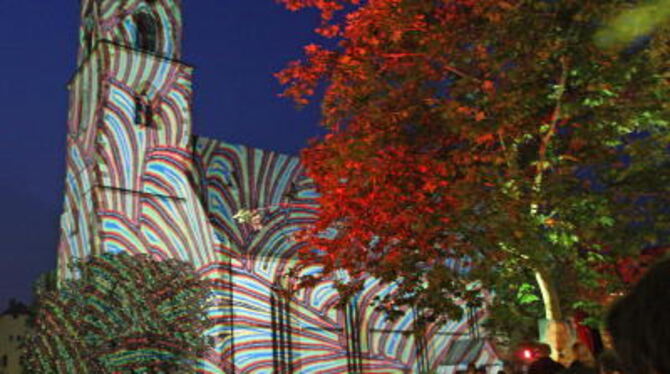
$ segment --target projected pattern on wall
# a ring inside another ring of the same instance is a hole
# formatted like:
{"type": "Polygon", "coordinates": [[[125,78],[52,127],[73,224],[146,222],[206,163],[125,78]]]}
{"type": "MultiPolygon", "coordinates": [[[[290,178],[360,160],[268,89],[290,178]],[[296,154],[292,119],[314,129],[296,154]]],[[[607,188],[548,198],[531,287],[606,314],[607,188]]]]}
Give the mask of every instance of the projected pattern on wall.
{"type": "MultiPolygon", "coordinates": [[[[470,328],[484,316],[481,311],[473,316],[474,321],[455,322],[440,329],[430,329],[423,344],[425,353],[419,354],[414,337],[402,333],[413,331],[412,313],[392,323],[386,320],[385,315],[374,308],[374,296],[392,292],[394,288],[371,279],[353,304],[344,310],[336,308],[338,296],[332,284],[325,282],[311,290],[300,292],[287,301],[279,290],[286,289],[286,271],[296,260],[297,243],[292,240],[292,234],[311,221],[316,211],[314,185],[305,176],[297,158],[237,145],[232,145],[208,139],[198,139],[196,150],[196,161],[200,178],[198,182],[209,217],[231,260],[231,284],[224,287],[232,290],[232,306],[223,320],[232,322],[234,334],[233,350],[224,352],[227,360],[235,362],[239,373],[265,372],[344,373],[350,372],[385,373],[419,372],[420,367],[427,369],[445,360],[448,351],[455,351],[451,344],[470,335],[470,328]],[[262,211],[262,229],[256,230],[249,224],[239,224],[231,217],[241,209],[262,211]]],[[[481,363],[495,362],[494,354],[485,347],[476,358],[471,351],[461,353],[481,363]]]]}
{"type": "Polygon", "coordinates": [[[216,302],[210,311],[218,326],[211,332],[216,345],[200,369],[209,373],[411,373],[438,367],[440,363],[475,361],[482,364],[496,361],[489,345],[471,344],[471,326],[484,317],[482,310],[465,320],[429,330],[423,340],[406,333],[413,330],[412,313],[391,323],[372,306],[374,297],[394,290],[370,278],[363,292],[345,309],[337,309],[338,295],[329,281],[287,299],[281,291],[287,285],[284,275],[295,259],[297,245],[291,235],[314,218],[316,191],[295,157],[191,136],[191,67],[178,62],[181,27],[179,4],[173,0],[135,1],[82,1],[80,68],[71,83],[66,188],[59,258],[60,276],[68,276],[67,264],[73,259],[101,252],[149,253],[159,258],[176,258],[192,262],[202,274],[217,281],[216,302]],[[240,209],[257,210],[262,214],[262,228],[236,222],[233,217],[240,209]]]}

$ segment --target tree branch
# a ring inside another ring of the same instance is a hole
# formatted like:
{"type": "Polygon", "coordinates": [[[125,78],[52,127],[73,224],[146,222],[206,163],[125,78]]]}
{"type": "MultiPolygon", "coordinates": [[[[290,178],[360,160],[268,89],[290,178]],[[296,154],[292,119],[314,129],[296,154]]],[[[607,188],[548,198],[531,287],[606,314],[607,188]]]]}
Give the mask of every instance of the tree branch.
{"type": "Polygon", "coordinates": [[[557,84],[558,90],[556,97],[554,109],[552,113],[549,125],[550,126],[545,135],[541,139],[538,152],[538,159],[536,167],[536,173],[533,185],[534,196],[531,205],[531,214],[537,213],[538,205],[537,196],[540,192],[543,180],[543,175],[545,167],[547,150],[552,139],[556,132],[556,129],[562,115],[562,100],[566,90],[565,89],[567,81],[569,67],[568,66],[567,58],[564,55],[561,59],[561,75],[557,84]]]}

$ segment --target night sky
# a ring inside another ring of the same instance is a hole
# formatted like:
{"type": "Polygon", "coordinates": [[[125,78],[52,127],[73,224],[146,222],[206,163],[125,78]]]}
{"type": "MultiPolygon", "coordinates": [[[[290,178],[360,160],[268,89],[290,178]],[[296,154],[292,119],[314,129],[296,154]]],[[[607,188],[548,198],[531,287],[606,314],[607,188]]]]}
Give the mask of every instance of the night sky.
{"type": "MultiPolygon", "coordinates": [[[[0,268],[0,311],[4,310],[9,298],[15,297],[27,302],[31,300],[31,285],[36,276],[55,267],[59,216],[61,212],[64,171],[67,100],[66,84],[75,70],[76,58],[79,0],[0,0],[0,129],[0,230],[2,238],[0,268]]],[[[282,68],[288,61],[301,55],[301,47],[313,40],[312,30],[318,23],[317,13],[291,13],[272,0],[183,0],[185,22],[183,60],[195,68],[195,88],[194,132],[198,135],[293,154],[306,145],[308,139],[318,135],[318,107],[313,105],[298,111],[290,101],[276,97],[281,89],[272,74],[282,68]]]]}

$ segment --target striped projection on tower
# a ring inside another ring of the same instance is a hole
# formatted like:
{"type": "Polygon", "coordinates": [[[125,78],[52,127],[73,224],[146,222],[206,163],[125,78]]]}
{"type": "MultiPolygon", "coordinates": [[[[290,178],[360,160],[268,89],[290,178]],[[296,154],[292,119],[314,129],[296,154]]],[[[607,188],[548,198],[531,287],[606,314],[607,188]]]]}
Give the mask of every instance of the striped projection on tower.
{"type": "MultiPolygon", "coordinates": [[[[179,2],[174,0],[82,0],[82,21],[78,70],[69,85],[70,91],[66,185],[58,258],[60,279],[68,277],[68,265],[75,259],[106,252],[148,254],[157,259],[173,258],[190,262],[204,276],[215,281],[214,300],[209,313],[216,326],[209,332],[215,346],[194,372],[215,373],[419,373],[431,369],[449,373],[454,364],[469,362],[484,364],[496,362],[494,351],[471,328],[486,316],[482,310],[471,313],[469,318],[440,327],[432,326],[422,338],[413,336],[413,313],[392,322],[374,308],[374,298],[394,291],[394,287],[369,278],[363,291],[345,308],[336,307],[339,301],[334,279],[288,296],[286,272],[295,262],[299,244],[292,239],[294,234],[314,219],[317,208],[314,184],[305,175],[298,158],[194,136],[191,132],[192,67],[179,62],[181,33],[179,2]],[[232,217],[242,209],[260,212],[260,227],[238,222],[232,217]]],[[[305,271],[318,272],[316,267],[305,271]]]]}

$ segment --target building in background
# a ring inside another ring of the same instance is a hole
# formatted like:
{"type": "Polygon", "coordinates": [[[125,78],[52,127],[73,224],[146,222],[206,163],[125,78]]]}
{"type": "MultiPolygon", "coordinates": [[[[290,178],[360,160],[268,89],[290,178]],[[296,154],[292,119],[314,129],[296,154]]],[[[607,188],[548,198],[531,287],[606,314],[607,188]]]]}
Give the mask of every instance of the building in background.
{"type": "Polygon", "coordinates": [[[391,287],[369,278],[363,291],[344,309],[336,307],[339,300],[332,280],[287,298],[286,272],[296,260],[298,245],[291,236],[316,216],[315,187],[295,157],[199,137],[192,134],[191,105],[193,68],[180,61],[182,23],[179,0],[82,0],[78,67],[70,85],[66,187],[58,257],[60,277],[67,277],[67,266],[73,259],[104,252],[148,253],[158,258],[175,258],[193,263],[203,275],[217,281],[216,302],[210,313],[218,325],[211,333],[216,345],[200,368],[206,373],[417,373],[435,369],[445,373],[470,362],[482,365],[498,362],[492,347],[479,336],[477,327],[486,312],[469,310],[464,320],[429,329],[424,336],[416,337],[413,332],[413,313],[392,322],[374,308],[374,298],[394,291],[391,287]],[[241,211],[253,212],[257,218],[252,224],[236,222],[232,217],[241,211]]]}
{"type": "Polygon", "coordinates": [[[21,342],[28,332],[28,323],[29,311],[27,306],[13,299],[9,303],[7,309],[0,314],[0,374],[17,374],[21,373],[20,359],[22,354],[20,347],[21,342]]]}

